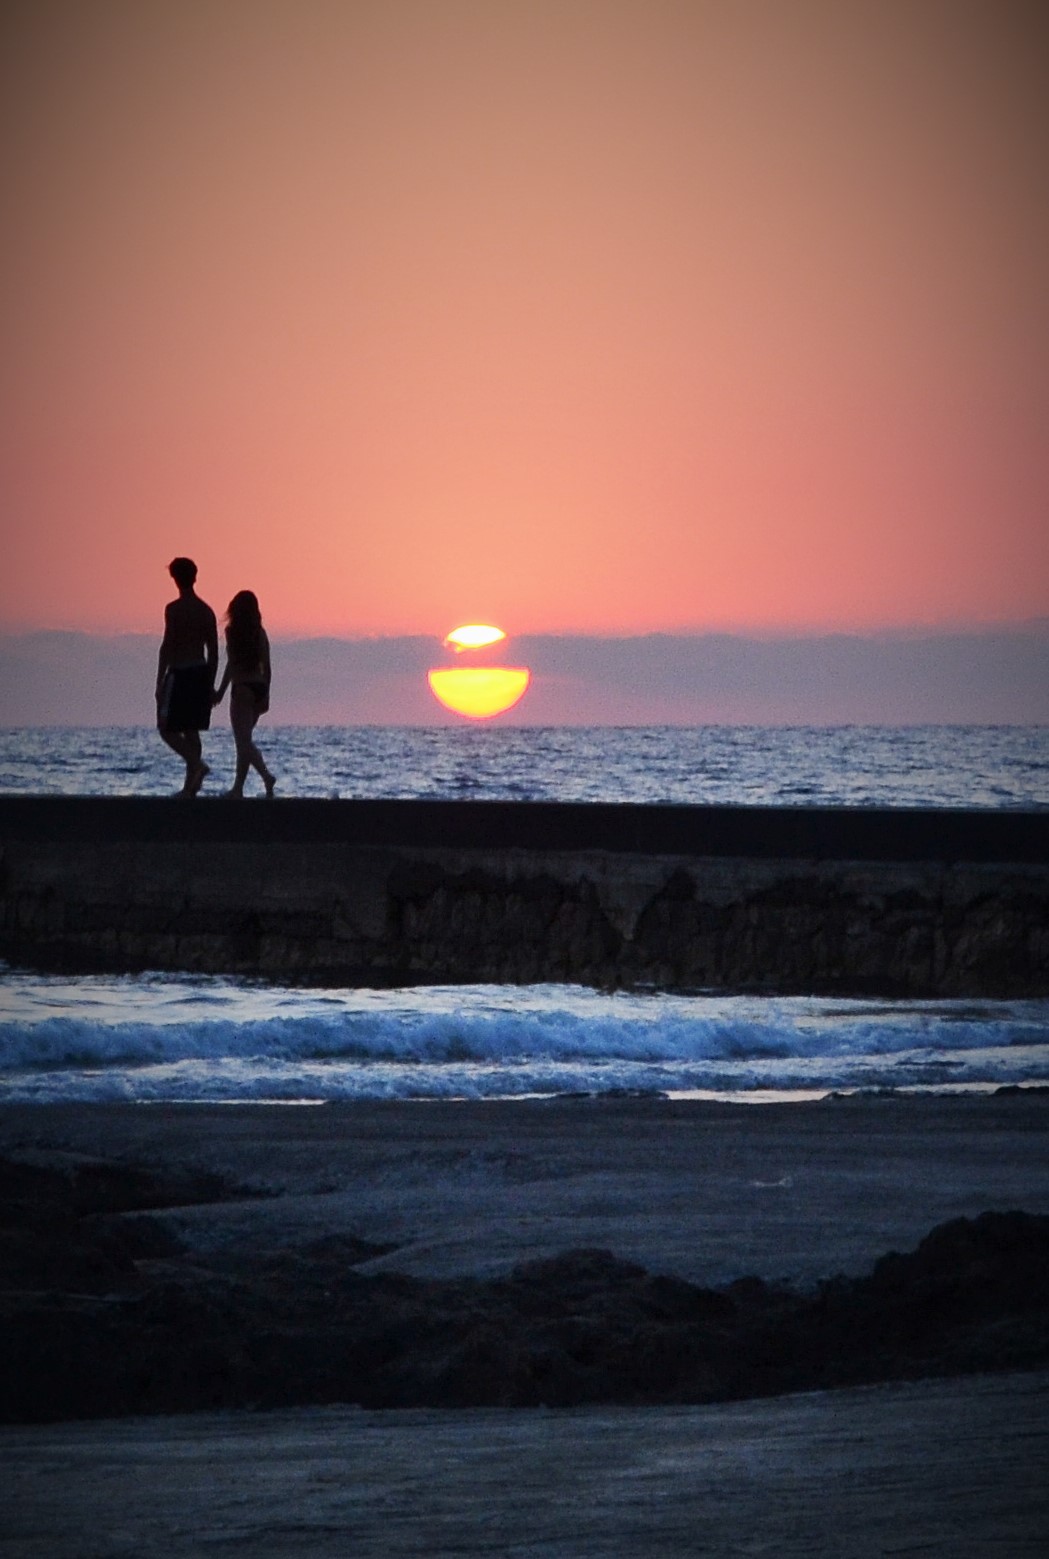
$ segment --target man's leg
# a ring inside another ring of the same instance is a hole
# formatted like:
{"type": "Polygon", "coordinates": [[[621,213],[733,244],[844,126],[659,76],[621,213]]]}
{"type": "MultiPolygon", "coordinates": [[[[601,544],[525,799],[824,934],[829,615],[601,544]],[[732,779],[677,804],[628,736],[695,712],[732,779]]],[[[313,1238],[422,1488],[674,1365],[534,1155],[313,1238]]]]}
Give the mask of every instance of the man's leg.
{"type": "Polygon", "coordinates": [[[185,762],[186,772],[182,795],[189,796],[195,795],[199,790],[208,771],[207,766],[202,763],[202,752],[200,734],[195,731],[175,731],[161,730],[160,734],[166,743],[185,762]]]}
{"type": "Polygon", "coordinates": [[[203,761],[201,739],[199,731],[188,731],[183,734],[186,740],[188,753],[187,762],[187,791],[190,796],[196,796],[200,790],[206,776],[209,772],[209,766],[203,761]]]}

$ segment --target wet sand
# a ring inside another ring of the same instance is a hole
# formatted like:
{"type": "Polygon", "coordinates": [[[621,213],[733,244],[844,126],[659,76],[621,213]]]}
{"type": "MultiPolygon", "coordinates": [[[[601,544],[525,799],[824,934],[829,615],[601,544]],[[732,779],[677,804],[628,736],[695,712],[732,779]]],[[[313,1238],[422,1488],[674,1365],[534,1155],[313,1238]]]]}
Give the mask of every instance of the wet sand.
{"type": "MultiPolygon", "coordinates": [[[[1044,1474],[1049,1458],[1046,1372],[924,1381],[699,1407],[376,1412],[339,1408],[122,1420],[0,1429],[4,1491],[0,1554],[62,1559],[194,1554],[696,1554],[1021,1556],[1045,1552],[1049,1526],[1044,1474]]],[[[763,1107],[626,1099],[480,1104],[367,1104],[295,1108],[130,1106],[0,1107],[0,1151],[52,1163],[80,1155],[219,1173],[258,1195],[164,1213],[191,1247],[252,1251],[337,1231],[393,1247],[362,1268],[441,1276],[498,1273],[522,1260],[579,1246],[602,1246],[657,1271],[715,1284],[746,1274],[807,1284],[839,1272],[864,1272],[886,1249],[910,1249],[937,1222],[999,1208],[1049,1213],[1049,1093],[1027,1091],[979,1098],[863,1098],[763,1107]]]]}
{"type": "Polygon", "coordinates": [[[547,1412],[366,1412],[338,1407],[266,1414],[218,1414],[0,1430],[0,1460],[6,1492],[0,1552],[12,1559],[175,1559],[199,1554],[374,1559],[387,1555],[449,1556],[471,1554],[584,1556],[769,1555],[776,1559],[851,1558],[920,1554],[925,1559],[1042,1559],[1049,1535],[1047,1375],[1042,1373],[828,1392],[723,1406],[547,1412]]]}
{"type": "Polygon", "coordinates": [[[640,1098],[467,1103],[371,1102],[310,1107],[89,1105],[0,1107],[0,1153],[83,1154],[141,1165],[192,1167],[268,1193],[164,1214],[190,1247],[277,1247],[338,1232],[394,1248],[359,1270],[401,1271],[424,1277],[488,1276],[527,1260],[581,1247],[606,1248],[651,1270],[714,1286],[748,1274],[805,1285],[839,1273],[862,1273],[887,1249],[910,1249],[937,1223],[994,1209],[1049,1214],[1049,1089],[974,1097],[852,1097],[802,1104],[755,1106],[640,1098]]]}

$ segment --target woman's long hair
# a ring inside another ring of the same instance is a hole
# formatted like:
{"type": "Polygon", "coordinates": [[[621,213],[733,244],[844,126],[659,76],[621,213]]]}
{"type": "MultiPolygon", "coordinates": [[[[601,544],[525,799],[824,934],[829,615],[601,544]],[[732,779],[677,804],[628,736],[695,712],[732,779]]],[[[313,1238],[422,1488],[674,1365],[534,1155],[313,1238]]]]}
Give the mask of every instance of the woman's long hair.
{"type": "Polygon", "coordinates": [[[261,651],[262,620],[257,598],[253,592],[245,590],[237,593],[230,602],[226,614],[225,641],[229,658],[240,663],[259,658],[261,651]]]}

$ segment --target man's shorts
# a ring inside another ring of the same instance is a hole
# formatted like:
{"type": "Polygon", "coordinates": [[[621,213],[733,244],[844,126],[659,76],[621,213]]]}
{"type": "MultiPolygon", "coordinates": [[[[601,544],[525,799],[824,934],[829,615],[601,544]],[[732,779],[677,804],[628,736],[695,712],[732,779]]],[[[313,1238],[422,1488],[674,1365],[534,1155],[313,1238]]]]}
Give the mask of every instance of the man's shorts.
{"type": "Polygon", "coordinates": [[[177,668],[166,673],[158,706],[158,729],[171,732],[201,731],[209,729],[212,709],[213,675],[204,663],[197,666],[177,668]]]}

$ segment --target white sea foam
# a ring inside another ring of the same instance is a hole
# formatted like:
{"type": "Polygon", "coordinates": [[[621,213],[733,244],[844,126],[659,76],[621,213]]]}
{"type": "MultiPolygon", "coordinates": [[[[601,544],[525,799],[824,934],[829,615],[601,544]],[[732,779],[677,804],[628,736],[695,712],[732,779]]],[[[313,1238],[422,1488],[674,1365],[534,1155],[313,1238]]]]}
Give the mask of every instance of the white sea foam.
{"type": "Polygon", "coordinates": [[[8,971],[0,1020],[0,1086],[9,1098],[228,1098],[477,1097],[617,1090],[726,1093],[918,1086],[990,1085],[1049,1081],[1049,1002],[896,1004],[787,999],[610,995],[575,987],[450,987],[387,991],[308,991],[223,980],[144,976],[63,981],[8,971]]]}

